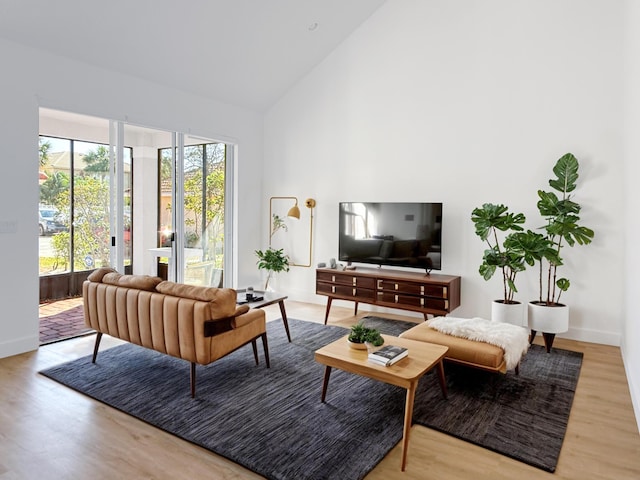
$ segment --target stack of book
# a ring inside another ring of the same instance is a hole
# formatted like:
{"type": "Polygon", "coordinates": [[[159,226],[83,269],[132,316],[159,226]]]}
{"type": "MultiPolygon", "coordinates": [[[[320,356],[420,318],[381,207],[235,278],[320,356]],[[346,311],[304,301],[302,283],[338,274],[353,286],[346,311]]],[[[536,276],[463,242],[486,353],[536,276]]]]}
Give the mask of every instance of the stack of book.
{"type": "Polygon", "coordinates": [[[368,354],[368,360],[379,365],[388,366],[395,364],[395,363],[408,355],[408,351],[406,348],[392,345],[386,345],[376,351],[368,354]]]}

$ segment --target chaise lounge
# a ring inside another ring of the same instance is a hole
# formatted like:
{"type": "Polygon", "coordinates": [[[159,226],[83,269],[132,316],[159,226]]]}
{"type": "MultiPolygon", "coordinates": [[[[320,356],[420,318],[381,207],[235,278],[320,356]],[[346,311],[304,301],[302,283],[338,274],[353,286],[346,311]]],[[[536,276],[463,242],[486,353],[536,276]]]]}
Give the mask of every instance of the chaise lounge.
{"type": "Polygon", "coordinates": [[[492,372],[505,373],[513,368],[518,375],[519,371],[519,362],[528,349],[528,334],[524,328],[508,324],[503,324],[482,319],[461,319],[453,317],[437,317],[429,321],[418,325],[402,333],[400,337],[442,345],[449,347],[445,360],[455,363],[492,372]],[[463,327],[457,329],[461,333],[456,333],[456,325],[463,327]]]}

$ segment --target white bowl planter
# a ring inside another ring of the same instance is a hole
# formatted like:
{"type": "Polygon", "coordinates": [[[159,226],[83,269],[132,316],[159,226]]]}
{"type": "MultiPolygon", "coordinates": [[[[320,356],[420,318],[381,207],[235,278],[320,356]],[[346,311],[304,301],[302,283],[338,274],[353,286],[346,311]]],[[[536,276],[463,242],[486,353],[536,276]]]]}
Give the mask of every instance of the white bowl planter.
{"type": "Polygon", "coordinates": [[[528,305],[528,320],[529,328],[539,332],[552,333],[556,334],[568,331],[569,321],[569,306],[562,304],[555,306],[550,306],[539,304],[536,302],[530,302],[528,305]]]}
{"type": "Polygon", "coordinates": [[[492,302],[491,321],[495,322],[506,323],[519,326],[525,326],[526,324],[524,313],[525,311],[524,304],[519,302],[510,304],[506,304],[501,300],[495,300],[492,302]]]}
{"type": "Polygon", "coordinates": [[[529,302],[528,307],[528,324],[531,331],[530,342],[532,342],[537,332],[542,332],[545,340],[545,345],[549,353],[556,333],[568,332],[569,324],[569,307],[563,304],[559,304],[555,306],[549,306],[535,302],[529,302]]]}

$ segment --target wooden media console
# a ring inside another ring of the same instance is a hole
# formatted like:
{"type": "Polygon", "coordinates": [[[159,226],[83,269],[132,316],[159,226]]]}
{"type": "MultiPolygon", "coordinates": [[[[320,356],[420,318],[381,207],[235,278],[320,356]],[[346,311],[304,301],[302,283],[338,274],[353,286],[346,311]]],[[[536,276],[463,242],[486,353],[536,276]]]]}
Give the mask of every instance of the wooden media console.
{"type": "Polygon", "coordinates": [[[361,267],[354,270],[341,270],[321,268],[316,270],[316,294],[328,296],[324,322],[326,325],[333,299],[355,301],[354,314],[357,314],[358,303],[363,303],[423,313],[426,321],[429,314],[436,316],[445,316],[460,305],[460,288],[461,278],[457,276],[361,267]]]}

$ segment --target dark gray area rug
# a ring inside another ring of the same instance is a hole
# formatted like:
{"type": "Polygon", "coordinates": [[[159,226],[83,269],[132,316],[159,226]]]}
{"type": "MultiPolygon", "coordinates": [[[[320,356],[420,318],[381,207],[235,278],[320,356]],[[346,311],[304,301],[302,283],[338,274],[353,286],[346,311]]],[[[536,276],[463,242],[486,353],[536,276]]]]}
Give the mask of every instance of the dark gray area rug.
{"type": "MultiPolygon", "coordinates": [[[[445,369],[449,397],[445,400],[436,388],[421,389],[420,401],[416,398],[413,421],[550,472],[555,471],[564,438],[582,363],[583,353],[553,348],[551,353],[547,353],[544,347],[532,345],[521,363],[519,376],[512,371],[505,375],[491,373],[447,363],[445,369]]],[[[366,325],[384,332],[387,328],[406,329],[416,325],[409,322],[399,322],[369,315],[364,320],[366,325]]]]}
{"type": "Polygon", "coordinates": [[[521,364],[519,376],[512,371],[505,375],[479,371],[451,364],[444,364],[449,394],[447,401],[430,389],[414,408],[414,422],[446,433],[547,471],[554,473],[564,438],[582,362],[582,353],[553,348],[551,353],[547,353],[544,347],[532,345],[521,364]]]}
{"type": "MultiPolygon", "coordinates": [[[[345,328],[289,319],[293,343],[288,343],[281,321],[267,323],[272,368],[267,369],[263,361],[256,368],[250,346],[246,347],[208,366],[198,366],[196,399],[189,397],[189,363],[140,347],[127,344],[100,352],[95,365],[89,356],[42,371],[44,375],[164,430],[219,454],[269,479],[361,479],[402,439],[405,390],[337,370],[332,375],[325,404],[320,402],[323,367],[314,361],[312,352],[349,332],[345,328]]],[[[434,428],[549,471],[554,470],[562,443],[581,362],[581,354],[556,349],[550,354],[534,346],[523,362],[520,375],[489,375],[477,370],[446,367],[450,399],[443,400],[435,374],[428,374],[422,379],[415,405],[414,422],[434,428]]],[[[416,324],[368,317],[364,323],[392,336],[416,324]]]]}
{"type": "Polygon", "coordinates": [[[90,356],[48,369],[41,373],[83,393],[171,433],[223,456],[269,479],[362,479],[402,438],[404,390],[340,371],[333,372],[325,404],[320,401],[324,367],[314,361],[314,351],[349,332],[345,328],[289,319],[292,343],[288,343],[281,321],[268,322],[268,334],[271,368],[265,366],[260,345],[260,366],[255,365],[251,346],[247,346],[207,366],[197,366],[197,396],[192,400],[189,389],[189,363],[137,346],[128,344],[101,351],[92,365],[90,356]]]}

